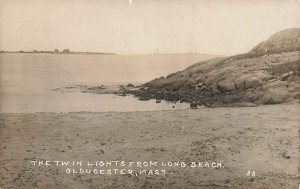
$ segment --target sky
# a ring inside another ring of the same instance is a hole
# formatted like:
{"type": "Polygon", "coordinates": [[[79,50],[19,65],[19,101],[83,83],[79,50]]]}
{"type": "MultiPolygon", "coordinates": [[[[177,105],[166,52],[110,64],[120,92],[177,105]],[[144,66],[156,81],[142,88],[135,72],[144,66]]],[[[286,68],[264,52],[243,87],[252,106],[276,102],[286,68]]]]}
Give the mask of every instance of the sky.
{"type": "Polygon", "coordinates": [[[35,49],[39,50],[70,49],[74,51],[108,52],[120,54],[181,53],[199,53],[221,55],[230,55],[247,52],[258,43],[266,39],[274,33],[284,29],[300,27],[300,0],[168,0],[46,0],[0,0],[0,49],[12,51],[21,50],[31,51],[35,49]]]}

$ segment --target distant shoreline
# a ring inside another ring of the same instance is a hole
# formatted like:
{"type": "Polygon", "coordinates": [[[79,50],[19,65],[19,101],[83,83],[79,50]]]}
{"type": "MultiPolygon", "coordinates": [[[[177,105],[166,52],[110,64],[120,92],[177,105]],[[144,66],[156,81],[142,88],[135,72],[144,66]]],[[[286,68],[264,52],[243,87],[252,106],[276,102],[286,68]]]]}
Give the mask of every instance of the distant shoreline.
{"type": "Polygon", "coordinates": [[[136,54],[124,54],[108,53],[102,52],[104,53],[98,52],[69,52],[71,53],[63,52],[45,51],[40,51],[36,52],[30,51],[21,51],[23,52],[17,51],[0,51],[0,55],[1,53],[14,54],[59,54],[57,55],[64,54],[70,54],[89,55],[111,55],[130,56],[136,56],[155,55],[164,55],[168,56],[177,55],[200,55],[207,56],[211,57],[207,59],[219,57],[225,57],[225,55],[220,55],[201,53],[184,52],[174,53],[162,53],[136,54]]]}
{"type": "Polygon", "coordinates": [[[69,53],[65,52],[61,52],[45,51],[32,52],[26,51],[0,51],[0,53],[4,53],[17,54],[50,54],[63,55],[67,55],[65,54],[70,55],[74,54],[77,55],[118,55],[114,53],[109,53],[93,52],[67,52],[69,53]]]}

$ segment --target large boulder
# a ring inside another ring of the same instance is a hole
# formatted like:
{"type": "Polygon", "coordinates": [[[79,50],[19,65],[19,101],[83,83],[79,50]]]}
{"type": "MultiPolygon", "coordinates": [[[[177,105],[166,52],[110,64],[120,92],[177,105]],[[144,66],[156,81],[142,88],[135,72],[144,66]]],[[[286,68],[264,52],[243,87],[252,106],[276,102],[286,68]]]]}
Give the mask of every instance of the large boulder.
{"type": "Polygon", "coordinates": [[[256,76],[257,75],[242,75],[242,76],[234,80],[235,85],[236,89],[241,91],[247,89],[252,88],[256,88],[262,85],[263,83],[262,79],[261,78],[256,76]]]}
{"type": "Polygon", "coordinates": [[[225,92],[233,91],[236,90],[235,83],[231,80],[225,80],[218,82],[217,87],[218,87],[220,91],[225,92]]]}
{"type": "Polygon", "coordinates": [[[287,101],[290,95],[289,95],[288,91],[287,91],[282,88],[278,88],[280,89],[269,89],[264,95],[261,100],[262,103],[265,104],[279,104],[283,102],[287,101]]]}
{"type": "Polygon", "coordinates": [[[262,80],[260,78],[256,77],[247,77],[249,78],[245,78],[244,83],[244,88],[247,89],[252,88],[256,88],[262,85],[262,80]]]}
{"type": "Polygon", "coordinates": [[[300,29],[298,28],[291,28],[293,29],[288,29],[281,31],[277,32],[267,39],[269,40],[264,41],[260,43],[249,52],[250,55],[261,56],[265,54],[277,53],[295,51],[299,51],[300,49],[300,29]]]}

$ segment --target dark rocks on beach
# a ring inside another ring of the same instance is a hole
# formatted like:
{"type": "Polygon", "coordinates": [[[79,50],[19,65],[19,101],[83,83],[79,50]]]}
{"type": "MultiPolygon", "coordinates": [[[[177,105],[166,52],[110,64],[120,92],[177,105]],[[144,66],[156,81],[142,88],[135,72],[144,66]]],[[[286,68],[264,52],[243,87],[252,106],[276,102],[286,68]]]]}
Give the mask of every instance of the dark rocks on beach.
{"type": "Polygon", "coordinates": [[[199,106],[195,103],[190,103],[190,108],[193,109],[197,109],[198,107],[199,106]]]}
{"type": "Polygon", "coordinates": [[[87,87],[86,90],[98,90],[105,89],[105,87],[103,86],[97,86],[95,87],[87,87]]]}
{"type": "Polygon", "coordinates": [[[150,100],[152,98],[146,97],[141,96],[140,98],[139,96],[139,100],[144,101],[150,100]]]}

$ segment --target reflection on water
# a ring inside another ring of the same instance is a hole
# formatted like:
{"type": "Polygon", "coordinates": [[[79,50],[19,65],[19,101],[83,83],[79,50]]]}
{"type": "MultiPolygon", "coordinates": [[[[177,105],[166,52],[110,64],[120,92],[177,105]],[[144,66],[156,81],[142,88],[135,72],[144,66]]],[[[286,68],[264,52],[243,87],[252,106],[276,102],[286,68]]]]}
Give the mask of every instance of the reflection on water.
{"type": "MultiPolygon", "coordinates": [[[[202,59],[200,55],[182,55],[175,57],[168,55],[122,56],[100,55],[63,55],[41,54],[12,54],[0,53],[0,91],[1,95],[0,102],[0,112],[7,112],[11,113],[16,112],[22,113],[33,112],[60,112],[83,111],[95,111],[99,112],[106,111],[126,111],[167,110],[172,109],[173,104],[168,102],[155,103],[155,100],[145,101],[140,101],[131,96],[123,97],[112,95],[103,95],[77,92],[63,93],[52,89],[73,85],[83,84],[89,86],[101,85],[102,84],[106,85],[129,84],[127,83],[139,84],[157,77],[163,76],[182,69],[202,59]]],[[[177,103],[174,108],[187,108],[189,104],[183,103],[177,103]]]]}

